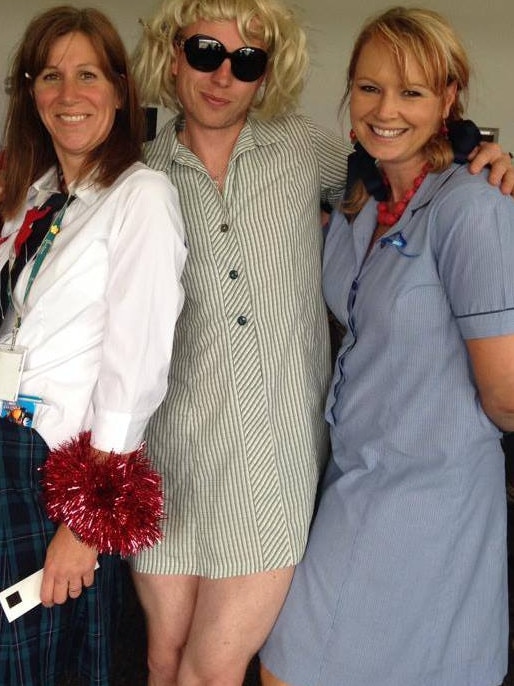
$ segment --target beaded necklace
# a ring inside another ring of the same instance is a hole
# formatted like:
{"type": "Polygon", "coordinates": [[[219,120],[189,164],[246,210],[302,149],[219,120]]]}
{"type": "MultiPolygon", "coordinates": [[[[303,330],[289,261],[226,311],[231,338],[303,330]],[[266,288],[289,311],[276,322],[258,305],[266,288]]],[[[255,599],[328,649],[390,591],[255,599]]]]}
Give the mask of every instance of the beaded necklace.
{"type": "MultiPolygon", "coordinates": [[[[403,214],[408,204],[420,186],[430,170],[430,166],[427,162],[418,176],[413,180],[413,185],[404,195],[400,200],[393,203],[392,208],[389,208],[388,203],[391,201],[380,201],[377,206],[378,215],[377,220],[378,225],[390,227],[397,223],[403,214]]],[[[390,186],[386,176],[384,174],[384,180],[387,186],[390,186]]]]}

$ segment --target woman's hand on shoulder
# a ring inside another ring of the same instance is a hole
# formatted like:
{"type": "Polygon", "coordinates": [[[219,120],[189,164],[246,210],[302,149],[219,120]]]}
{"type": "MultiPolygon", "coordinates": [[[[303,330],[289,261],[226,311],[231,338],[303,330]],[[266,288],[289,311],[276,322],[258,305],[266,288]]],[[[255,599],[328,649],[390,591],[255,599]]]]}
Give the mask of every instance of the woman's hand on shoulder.
{"type": "Polygon", "coordinates": [[[504,152],[498,144],[484,141],[472,151],[468,158],[470,162],[469,169],[472,174],[477,174],[486,166],[490,165],[490,170],[488,180],[491,185],[499,186],[502,193],[506,195],[514,195],[514,167],[512,163],[512,153],[504,152]]]}

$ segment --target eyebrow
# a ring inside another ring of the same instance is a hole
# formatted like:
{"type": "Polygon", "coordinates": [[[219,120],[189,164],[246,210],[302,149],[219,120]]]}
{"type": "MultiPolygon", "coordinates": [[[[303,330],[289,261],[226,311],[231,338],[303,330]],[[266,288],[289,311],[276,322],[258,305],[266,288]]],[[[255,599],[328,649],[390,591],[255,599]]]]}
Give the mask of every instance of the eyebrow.
{"type": "MultiPolygon", "coordinates": [[[[101,66],[99,64],[89,63],[83,63],[76,65],[75,69],[76,68],[97,68],[101,69],[101,66]]],[[[60,70],[63,68],[58,64],[59,65],[45,64],[42,69],[53,69],[60,70]]]]}
{"type": "Polygon", "coordinates": [[[415,88],[422,88],[426,89],[426,88],[430,89],[430,87],[428,84],[424,83],[414,83],[406,82],[404,85],[404,87],[415,88]]]}
{"type": "MultiPolygon", "coordinates": [[[[414,83],[408,82],[401,83],[400,86],[401,88],[416,89],[423,89],[432,90],[431,86],[426,83],[414,83]]],[[[371,84],[380,86],[380,82],[373,77],[368,76],[364,75],[359,75],[354,78],[354,83],[357,83],[361,81],[365,81],[371,83],[371,84]]]]}

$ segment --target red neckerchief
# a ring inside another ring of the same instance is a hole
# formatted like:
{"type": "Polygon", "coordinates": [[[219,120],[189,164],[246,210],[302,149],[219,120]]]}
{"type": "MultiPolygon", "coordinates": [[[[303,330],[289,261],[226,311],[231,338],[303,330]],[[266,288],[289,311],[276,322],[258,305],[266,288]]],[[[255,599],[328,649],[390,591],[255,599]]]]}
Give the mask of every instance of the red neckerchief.
{"type": "Polygon", "coordinates": [[[15,255],[18,256],[22,247],[31,234],[32,232],[32,223],[47,215],[51,210],[50,206],[45,207],[41,208],[34,207],[27,210],[22,225],[19,230],[14,243],[15,255]]]}

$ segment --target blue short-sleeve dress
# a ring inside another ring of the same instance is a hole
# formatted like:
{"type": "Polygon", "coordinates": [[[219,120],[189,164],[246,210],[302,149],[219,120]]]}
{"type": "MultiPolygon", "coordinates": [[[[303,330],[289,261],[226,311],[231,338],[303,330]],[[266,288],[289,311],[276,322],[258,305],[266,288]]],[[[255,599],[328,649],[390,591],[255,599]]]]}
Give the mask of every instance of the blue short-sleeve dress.
{"type": "Polygon", "coordinates": [[[399,222],[365,256],[376,221],[376,202],[370,199],[351,227],[341,215],[334,216],[325,247],[324,290],[329,309],[349,328],[337,358],[325,414],[331,426],[332,454],[304,560],[297,568],[287,601],[261,656],[266,668],[293,686],[499,686],[507,669],[508,616],[507,607],[504,463],[498,431],[480,407],[464,340],[514,333],[514,203],[479,177],[472,177],[465,168],[454,165],[441,174],[429,174],[399,222]]]}

